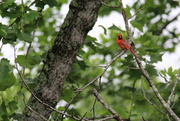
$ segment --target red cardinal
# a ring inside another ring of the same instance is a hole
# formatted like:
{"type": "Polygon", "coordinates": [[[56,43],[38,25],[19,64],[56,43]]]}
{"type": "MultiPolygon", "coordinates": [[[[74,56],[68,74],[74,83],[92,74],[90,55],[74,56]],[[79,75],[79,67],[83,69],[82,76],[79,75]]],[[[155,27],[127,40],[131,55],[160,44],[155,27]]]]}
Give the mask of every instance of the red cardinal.
{"type": "Polygon", "coordinates": [[[129,43],[129,42],[124,39],[121,34],[118,34],[118,37],[116,42],[122,49],[129,50],[136,56],[137,59],[138,57],[138,55],[136,54],[132,48],[132,47],[129,43]]]}

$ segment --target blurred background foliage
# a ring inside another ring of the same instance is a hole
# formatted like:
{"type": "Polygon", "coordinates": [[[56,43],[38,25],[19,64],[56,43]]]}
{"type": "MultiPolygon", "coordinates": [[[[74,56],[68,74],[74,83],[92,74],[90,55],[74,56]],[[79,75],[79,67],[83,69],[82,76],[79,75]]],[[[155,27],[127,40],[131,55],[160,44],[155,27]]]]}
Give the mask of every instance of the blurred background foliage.
{"type": "MultiPolygon", "coordinates": [[[[15,58],[11,60],[3,56],[7,53],[1,53],[0,70],[0,120],[20,120],[24,107],[30,96],[30,94],[26,89],[22,87],[22,77],[33,91],[35,81],[41,71],[42,66],[47,52],[52,46],[63,20],[61,9],[62,5],[69,2],[66,0],[33,0],[22,1],[7,0],[0,3],[0,11],[2,19],[6,20],[7,25],[0,23],[0,27],[1,51],[5,45],[10,45],[13,51],[15,58]]],[[[129,118],[133,121],[142,120],[142,117],[150,121],[161,120],[165,121],[172,119],[165,116],[156,109],[145,99],[144,95],[163,112],[167,113],[156,98],[153,92],[139,70],[133,56],[129,51],[125,55],[113,62],[106,73],[99,79],[80,94],[73,102],[67,112],[76,116],[82,116],[86,113],[86,117],[92,117],[94,113],[97,115],[111,115],[99,102],[95,102],[95,98],[92,92],[92,88],[97,88],[105,101],[122,117],[127,119],[129,118]]],[[[173,28],[167,30],[167,26],[176,22],[180,13],[173,17],[169,18],[173,10],[180,9],[178,2],[167,0],[156,1],[152,0],[141,1],[137,0],[130,5],[126,5],[125,9],[128,17],[130,17],[137,11],[142,8],[145,8],[130,20],[131,28],[136,30],[134,40],[140,59],[153,81],[157,86],[164,99],[167,100],[177,76],[179,70],[176,70],[171,67],[169,69],[159,70],[155,68],[154,64],[162,60],[162,57],[165,52],[173,53],[179,42],[180,34],[177,30],[178,25],[173,28]]],[[[57,106],[58,110],[63,111],[65,106],[80,88],[81,88],[101,73],[108,62],[116,56],[121,50],[116,44],[116,36],[119,32],[123,34],[124,38],[128,40],[127,34],[124,29],[123,31],[121,26],[113,25],[107,29],[102,25],[100,25],[105,31],[99,35],[100,39],[92,37],[88,35],[85,40],[84,45],[77,56],[65,83],[60,102],[57,106]]],[[[176,114],[180,114],[180,103],[179,99],[180,93],[180,85],[178,84],[171,103],[172,108],[176,114]]],[[[99,12],[99,17],[109,16],[113,12],[120,12],[120,8],[111,8],[106,6],[102,6],[99,12]]],[[[118,0],[105,0],[104,2],[109,5],[118,6],[118,0]]],[[[61,116],[54,111],[51,116],[51,120],[60,120],[61,116]]],[[[67,118],[63,119],[68,121],[73,119],[67,118]]]]}

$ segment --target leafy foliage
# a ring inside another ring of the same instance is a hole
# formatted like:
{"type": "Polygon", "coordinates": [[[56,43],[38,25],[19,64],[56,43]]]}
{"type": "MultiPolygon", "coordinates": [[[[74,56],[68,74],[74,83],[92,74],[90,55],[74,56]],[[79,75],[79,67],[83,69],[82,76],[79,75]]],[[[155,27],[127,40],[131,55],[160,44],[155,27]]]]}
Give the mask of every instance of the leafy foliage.
{"type": "MultiPolygon", "coordinates": [[[[9,62],[9,60],[4,57],[5,53],[1,53],[0,70],[0,120],[20,120],[24,107],[30,96],[29,92],[25,88],[21,88],[23,79],[32,90],[35,85],[33,78],[38,76],[42,67],[42,63],[47,51],[50,49],[57,34],[59,25],[61,25],[62,18],[60,10],[62,5],[68,1],[66,0],[45,0],[43,1],[39,0],[17,3],[13,0],[8,0],[1,3],[0,8],[1,17],[7,20],[7,24],[0,23],[0,36],[2,43],[1,49],[8,44],[15,48],[12,52],[17,57],[14,57],[15,63],[13,64],[9,62]],[[35,5],[35,9],[31,8],[35,5]]],[[[135,121],[142,120],[143,117],[148,120],[169,120],[158,111],[150,104],[148,102],[143,95],[144,93],[147,98],[161,110],[165,112],[163,108],[159,103],[148,84],[142,76],[140,71],[137,66],[131,53],[127,52],[126,54],[112,63],[104,75],[93,83],[74,100],[71,108],[67,109],[67,113],[76,116],[81,116],[92,117],[94,114],[99,115],[111,115],[100,103],[96,102],[91,90],[95,88],[99,89],[99,93],[103,98],[121,117],[135,121]]],[[[180,70],[176,70],[171,67],[166,70],[157,70],[154,64],[162,60],[162,57],[165,52],[173,52],[177,46],[178,42],[174,40],[180,36],[176,31],[176,28],[169,30],[166,36],[163,32],[169,24],[175,22],[168,19],[171,9],[178,8],[178,3],[172,1],[164,0],[160,2],[151,0],[148,0],[143,3],[136,1],[130,6],[126,6],[125,10],[129,18],[142,7],[146,7],[145,9],[136,14],[134,18],[130,19],[130,23],[132,27],[137,29],[138,37],[134,38],[135,45],[137,45],[137,52],[145,68],[157,86],[164,99],[167,100],[170,94],[177,77],[177,75],[180,70]],[[167,48],[165,44],[171,40],[172,47],[167,48]],[[162,78],[160,82],[159,73],[161,74],[162,78]],[[167,17],[163,18],[165,14],[167,17]]],[[[106,28],[102,25],[98,25],[104,29],[104,34],[99,34],[100,40],[91,36],[87,36],[84,45],[78,54],[73,65],[70,73],[67,78],[60,100],[67,104],[78,91],[102,72],[107,63],[115,57],[121,50],[116,44],[116,36],[119,32],[123,34],[124,38],[128,39],[126,31],[121,29],[123,28],[114,24],[110,27],[106,28]]],[[[180,105],[179,101],[180,91],[180,85],[177,85],[174,96],[171,102],[172,107],[176,114],[180,114],[180,105]]],[[[102,6],[99,12],[99,17],[107,16],[114,12],[119,12],[119,8],[111,8],[106,6],[102,6]]],[[[53,112],[51,116],[52,121],[62,117],[57,112],[53,112]]],[[[109,5],[117,6],[119,1],[106,0],[105,2],[109,5]]],[[[57,109],[63,112],[66,108],[61,103],[57,109]]]]}

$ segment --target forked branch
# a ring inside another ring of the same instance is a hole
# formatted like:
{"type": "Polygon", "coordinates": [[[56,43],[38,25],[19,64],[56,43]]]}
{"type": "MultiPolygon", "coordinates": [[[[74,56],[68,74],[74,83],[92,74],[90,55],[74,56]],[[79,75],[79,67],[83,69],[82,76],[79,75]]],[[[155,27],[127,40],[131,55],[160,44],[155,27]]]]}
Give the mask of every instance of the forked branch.
{"type": "Polygon", "coordinates": [[[124,121],[111,107],[105,102],[99,94],[96,89],[91,90],[93,91],[93,93],[97,99],[109,112],[114,116],[116,116],[114,118],[118,121],[124,121]]]}
{"type": "MultiPolygon", "coordinates": [[[[169,114],[175,121],[180,121],[179,117],[178,117],[170,107],[165,101],[160,94],[158,90],[153,82],[150,77],[146,70],[143,68],[141,61],[137,58],[136,57],[136,61],[138,65],[140,70],[141,70],[142,74],[148,82],[150,86],[154,92],[159,101],[169,114]]],[[[127,33],[129,37],[130,41],[132,41],[132,33],[129,27],[128,19],[127,18],[126,13],[123,6],[122,0],[119,0],[120,5],[120,9],[121,9],[125,24],[127,33]]]]}

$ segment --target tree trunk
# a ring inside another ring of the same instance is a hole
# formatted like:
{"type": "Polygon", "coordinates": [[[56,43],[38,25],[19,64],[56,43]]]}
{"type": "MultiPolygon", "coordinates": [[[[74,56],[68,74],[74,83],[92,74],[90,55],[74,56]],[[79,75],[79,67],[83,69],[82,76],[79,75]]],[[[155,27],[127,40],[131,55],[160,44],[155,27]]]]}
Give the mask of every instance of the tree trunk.
{"type": "MultiPolygon", "coordinates": [[[[62,92],[63,85],[69,72],[70,72],[73,61],[76,55],[82,46],[86,36],[87,36],[87,33],[91,30],[95,23],[97,19],[98,13],[98,11],[101,6],[101,4],[99,0],[73,0],[70,5],[69,7],[70,9],[61,27],[53,46],[51,50],[48,51],[46,59],[42,72],[36,81],[36,87],[33,91],[36,96],[45,103],[49,104],[50,106],[55,107],[60,98],[61,90],[62,92]]],[[[47,118],[48,119],[52,111],[52,110],[47,107],[40,102],[32,96],[27,105],[28,106],[33,110],[28,110],[30,109],[26,107],[26,108],[23,115],[23,120],[28,121],[39,121],[43,120],[41,117],[47,118]]]]}

